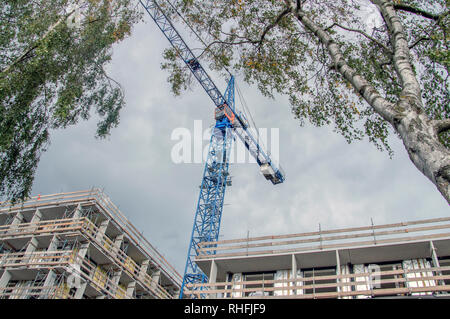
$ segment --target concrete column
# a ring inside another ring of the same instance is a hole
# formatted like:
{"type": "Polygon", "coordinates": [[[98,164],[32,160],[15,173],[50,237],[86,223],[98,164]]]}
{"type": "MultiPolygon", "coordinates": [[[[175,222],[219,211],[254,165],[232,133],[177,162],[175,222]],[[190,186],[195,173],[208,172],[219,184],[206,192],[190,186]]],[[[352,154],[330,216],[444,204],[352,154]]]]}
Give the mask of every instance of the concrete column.
{"type": "Polygon", "coordinates": [[[55,235],[54,235],[51,240],[51,241],[47,250],[48,252],[51,251],[56,251],[57,249],[58,237],[55,235]]]}
{"type": "Polygon", "coordinates": [[[119,284],[122,273],[122,270],[120,270],[115,272],[114,272],[112,277],[111,280],[114,285],[114,289],[113,293],[117,293],[117,289],[119,289],[119,284]]]}
{"type": "Polygon", "coordinates": [[[96,238],[97,240],[101,240],[105,234],[108,226],[109,224],[109,220],[106,220],[102,222],[98,228],[98,233],[96,234],[96,238]]]}
{"type": "MultiPolygon", "coordinates": [[[[216,260],[212,260],[211,264],[211,268],[209,276],[209,283],[216,283],[217,279],[217,274],[218,270],[217,265],[215,261],[216,260]]],[[[217,294],[208,294],[208,298],[217,298],[217,294]]]]}
{"type": "Polygon", "coordinates": [[[209,278],[209,283],[215,283],[217,278],[217,271],[218,271],[216,262],[214,261],[216,260],[212,260],[210,273],[209,278]]]}
{"type": "MultiPolygon", "coordinates": [[[[432,262],[433,267],[439,268],[440,266],[440,265],[437,253],[433,241],[430,241],[430,248],[431,252],[432,262]]],[[[438,281],[439,285],[445,285],[445,284],[444,280],[440,280],[438,281]]],[[[442,272],[440,271],[436,271],[435,273],[436,275],[441,276],[442,274],[442,272]]]]}
{"type": "Polygon", "coordinates": [[[48,287],[53,286],[56,278],[56,275],[54,271],[52,270],[50,270],[46,277],[44,284],[45,287],[48,287]]]}
{"type": "MultiPolygon", "coordinates": [[[[293,280],[297,279],[297,261],[295,256],[293,253],[292,258],[292,265],[291,270],[292,268],[292,272],[291,276],[293,280]]],[[[292,282],[291,282],[293,286],[297,286],[298,284],[298,282],[294,281],[292,282]]],[[[296,295],[297,289],[293,289],[292,291],[292,295],[296,295]]]]}
{"type": "MultiPolygon", "coordinates": [[[[48,289],[47,293],[53,292],[51,290],[55,283],[56,275],[53,270],[50,270],[46,277],[45,281],[43,286],[47,288],[48,289]]],[[[44,294],[39,298],[42,299],[47,299],[48,297],[44,294]]],[[[43,293],[45,292],[43,291],[42,291],[43,293]]]]}
{"type": "MultiPolygon", "coordinates": [[[[10,272],[7,270],[5,270],[0,278],[0,288],[5,288],[8,284],[12,276],[10,272]]],[[[1,294],[3,292],[1,291],[0,291],[1,294]]]]}
{"type": "Polygon", "coordinates": [[[82,216],[82,209],[80,204],[78,204],[75,210],[72,218],[75,219],[81,218],[82,216]]]}
{"type": "Polygon", "coordinates": [[[26,250],[25,249],[25,254],[30,254],[37,250],[38,246],[38,242],[36,238],[37,237],[33,237],[28,244],[26,250]]]}
{"type": "Polygon", "coordinates": [[[132,283],[131,281],[128,285],[126,294],[127,298],[131,299],[133,298],[134,290],[135,292],[136,283],[134,280],[132,283]]]}
{"type": "Polygon", "coordinates": [[[144,260],[141,264],[140,268],[139,275],[140,278],[144,278],[147,273],[149,266],[149,262],[151,261],[147,260],[144,260]]]}
{"type": "Polygon", "coordinates": [[[115,272],[114,271],[113,277],[112,275],[111,281],[117,286],[119,283],[122,273],[122,271],[120,270],[115,272]]]}
{"type": "Polygon", "coordinates": [[[22,223],[24,220],[23,214],[21,212],[17,212],[12,222],[11,221],[11,225],[16,225],[22,223]]]}
{"type": "MultiPolygon", "coordinates": [[[[36,224],[40,222],[42,218],[42,214],[38,208],[33,215],[33,216],[30,223],[32,224],[36,224]]],[[[39,227],[35,226],[37,227],[32,228],[33,230],[33,231],[37,229],[39,227]]]]}
{"type": "Polygon", "coordinates": [[[117,253],[119,251],[123,241],[124,237],[124,235],[122,234],[120,235],[118,235],[114,240],[114,251],[117,253]]]}
{"type": "Polygon", "coordinates": [[[18,212],[14,217],[10,225],[10,230],[13,231],[13,232],[18,230],[18,225],[22,223],[24,219],[24,218],[21,212],[18,212]]]}
{"type": "Polygon", "coordinates": [[[31,223],[36,223],[40,222],[42,218],[42,214],[38,208],[33,215],[32,220],[31,218],[31,223]]]}
{"type": "MultiPolygon", "coordinates": [[[[340,251],[336,250],[336,275],[341,275],[341,268],[339,252],[340,251]]],[[[336,284],[339,285],[341,282],[341,280],[337,278],[336,280],[336,284]]],[[[340,293],[341,291],[341,287],[339,286],[337,286],[337,292],[340,293]]],[[[338,297],[339,300],[342,297],[338,297]]]]}
{"type": "Polygon", "coordinates": [[[81,244],[81,246],[79,250],[78,255],[81,258],[79,259],[84,259],[86,256],[90,245],[89,241],[88,243],[81,244]]]}
{"type": "Polygon", "coordinates": [[[161,271],[157,271],[152,274],[152,280],[151,287],[154,288],[158,286],[156,285],[160,285],[159,284],[161,273],[161,271]]]}
{"type": "Polygon", "coordinates": [[[85,282],[81,284],[79,288],[77,288],[77,289],[74,296],[75,299],[82,299],[83,296],[87,286],[87,283],[85,282]]]}

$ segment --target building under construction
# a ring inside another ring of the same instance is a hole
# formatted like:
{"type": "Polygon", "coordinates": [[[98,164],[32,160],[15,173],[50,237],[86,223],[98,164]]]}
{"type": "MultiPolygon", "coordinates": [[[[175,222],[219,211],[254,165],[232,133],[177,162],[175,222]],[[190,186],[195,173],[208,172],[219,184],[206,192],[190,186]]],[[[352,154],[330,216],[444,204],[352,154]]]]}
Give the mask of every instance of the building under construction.
{"type": "Polygon", "coordinates": [[[19,205],[8,206],[5,202],[0,208],[0,298],[8,299],[103,299],[160,298],[169,299],[178,297],[181,284],[181,277],[159,252],[149,243],[100,190],[93,190],[35,197],[19,205]]]}
{"type": "Polygon", "coordinates": [[[208,283],[186,285],[184,292],[187,296],[209,298],[342,298],[348,299],[359,298],[430,298],[447,297],[450,290],[450,217],[446,217],[411,222],[340,229],[276,236],[270,236],[200,243],[196,263],[209,279],[208,283]]]}
{"type": "MultiPolygon", "coordinates": [[[[182,295],[186,298],[323,298],[430,297],[449,297],[450,287],[450,216],[418,221],[319,231],[305,233],[226,240],[199,243],[195,263],[208,278],[206,283],[186,284],[182,295]]],[[[0,299],[88,299],[177,298],[181,290],[182,277],[124,216],[100,189],[35,197],[20,205],[0,206],[0,299]]]]}

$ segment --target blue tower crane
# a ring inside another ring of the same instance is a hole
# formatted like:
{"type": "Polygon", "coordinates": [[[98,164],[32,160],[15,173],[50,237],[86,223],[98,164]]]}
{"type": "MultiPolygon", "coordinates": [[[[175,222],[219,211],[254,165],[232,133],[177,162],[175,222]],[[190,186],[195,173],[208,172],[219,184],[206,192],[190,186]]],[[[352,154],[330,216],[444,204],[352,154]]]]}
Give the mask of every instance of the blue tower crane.
{"type": "MultiPolygon", "coordinates": [[[[249,130],[249,126],[243,114],[235,108],[235,81],[232,75],[229,81],[225,93],[222,94],[178,32],[170,20],[156,0],[139,0],[142,5],[174,48],[179,56],[185,63],[204,89],[215,105],[215,117],[216,123],[212,132],[208,154],[204,170],[194,221],[182,285],[180,292],[180,298],[182,298],[184,289],[187,284],[207,283],[207,277],[195,263],[199,242],[213,242],[218,241],[226,187],[231,183],[229,172],[229,161],[232,143],[236,134],[257,162],[264,177],[275,185],[284,182],[285,178],[284,172],[273,162],[268,154],[249,130]]],[[[209,254],[216,254],[212,249],[209,254]]],[[[191,289],[202,289],[195,286],[191,289]]]]}

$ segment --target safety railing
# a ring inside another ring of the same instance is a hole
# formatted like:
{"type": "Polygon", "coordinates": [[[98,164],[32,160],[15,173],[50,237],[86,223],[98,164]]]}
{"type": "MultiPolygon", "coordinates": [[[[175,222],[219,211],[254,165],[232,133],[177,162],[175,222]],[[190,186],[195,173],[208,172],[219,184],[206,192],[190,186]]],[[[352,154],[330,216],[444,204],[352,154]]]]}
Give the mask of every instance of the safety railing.
{"type": "MultiPolygon", "coordinates": [[[[99,249],[110,258],[130,276],[137,281],[147,290],[156,297],[169,299],[174,298],[158,283],[153,281],[151,276],[142,270],[142,266],[138,265],[134,260],[117,247],[111,239],[105,235],[97,236],[99,233],[99,228],[87,218],[85,217],[78,219],[68,219],[45,221],[34,223],[25,223],[14,225],[8,225],[0,227],[0,238],[12,238],[20,236],[32,236],[50,234],[73,232],[78,232],[84,235],[92,242],[96,243],[99,249]]],[[[22,266],[35,266],[27,260],[18,258],[25,253],[16,253],[9,256],[15,256],[22,261],[22,266]]],[[[48,255],[48,252],[39,252],[43,256],[43,260],[47,261],[55,258],[48,255]]],[[[12,266],[10,265],[2,265],[3,261],[4,255],[0,255],[0,267],[12,266]]],[[[52,263],[56,265],[65,261],[57,259],[52,263]]]]}
{"type": "Polygon", "coordinates": [[[70,290],[65,283],[55,286],[34,286],[12,287],[0,288],[0,299],[72,299],[74,295],[70,293],[70,290]]]}
{"type": "MultiPolygon", "coordinates": [[[[66,273],[67,277],[72,276],[77,276],[90,282],[92,286],[100,292],[105,294],[112,298],[126,297],[126,290],[112,280],[101,267],[95,265],[86,258],[81,258],[78,254],[78,250],[74,250],[48,251],[43,251],[28,253],[12,253],[0,254],[0,267],[8,268],[10,270],[16,268],[21,268],[25,266],[29,269],[33,268],[48,269],[62,268],[66,273]]],[[[56,297],[60,298],[69,297],[70,285],[65,281],[62,286],[58,286],[56,297]]],[[[19,294],[20,291],[15,290],[14,294],[19,294]]],[[[0,298],[5,295],[0,291],[0,298]]],[[[22,289],[22,286],[16,289],[22,289]]],[[[48,298],[52,298],[50,295],[48,298]]]]}
{"type": "Polygon", "coordinates": [[[61,232],[67,232],[80,230],[83,225],[83,219],[59,219],[57,220],[43,221],[32,223],[23,223],[12,225],[6,225],[0,226],[0,239],[19,237],[35,235],[40,235],[56,233],[61,232]]]}
{"type": "Polygon", "coordinates": [[[181,286],[182,278],[180,274],[175,269],[134,226],[128,220],[122,213],[102,191],[98,189],[81,191],[48,195],[41,195],[30,198],[25,202],[13,205],[9,202],[0,202],[0,213],[9,213],[29,209],[34,209],[51,206],[73,205],[78,204],[84,205],[87,204],[95,204],[115,222],[136,246],[143,250],[143,252],[149,256],[151,260],[167,277],[171,278],[176,285],[181,286]]]}
{"type": "Polygon", "coordinates": [[[137,263],[120,249],[116,247],[113,241],[108,237],[106,235],[98,236],[99,228],[88,219],[84,219],[83,224],[83,231],[90,240],[97,243],[98,247],[107,255],[111,258],[125,271],[135,280],[140,283],[143,287],[152,293],[156,297],[171,299],[174,298],[161,286],[157,282],[153,281],[152,276],[143,271],[142,266],[137,263]]]}
{"type": "Polygon", "coordinates": [[[362,227],[340,229],[275,236],[267,236],[210,242],[203,242],[199,244],[197,260],[213,258],[222,258],[242,256],[250,256],[276,254],[298,253],[302,252],[357,247],[391,244],[447,238],[450,238],[450,217],[423,220],[381,225],[374,225],[362,227]]]}
{"type": "Polygon", "coordinates": [[[188,284],[185,294],[192,297],[207,296],[211,298],[304,298],[308,299],[325,298],[341,298],[359,296],[373,297],[380,296],[426,294],[450,291],[450,285],[444,282],[450,280],[450,275],[442,275],[442,272],[450,272],[450,267],[430,267],[417,269],[404,269],[341,275],[318,276],[290,279],[222,282],[198,284],[188,284]],[[391,287],[393,283],[396,288],[386,288],[386,284],[391,287]],[[328,292],[322,292],[325,288],[328,292]]]}

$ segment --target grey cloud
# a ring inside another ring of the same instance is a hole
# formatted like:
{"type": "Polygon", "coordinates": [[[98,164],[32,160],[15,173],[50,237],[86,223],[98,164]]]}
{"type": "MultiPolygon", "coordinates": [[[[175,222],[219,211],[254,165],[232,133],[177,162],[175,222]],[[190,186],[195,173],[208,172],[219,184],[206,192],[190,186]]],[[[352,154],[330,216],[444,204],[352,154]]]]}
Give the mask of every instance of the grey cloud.
{"type": "MultiPolygon", "coordinates": [[[[167,74],[160,70],[162,49],[169,45],[155,25],[147,23],[137,26],[132,37],[117,46],[110,69],[111,75],[122,84],[126,93],[127,106],[122,112],[120,125],[107,140],[94,140],[96,124],[95,118],[63,131],[53,132],[51,148],[42,157],[33,188],[33,194],[42,194],[87,189],[93,186],[102,187],[121,210],[168,259],[179,272],[183,272],[204,165],[196,164],[173,164],[170,159],[170,151],[175,142],[170,140],[172,130],[178,127],[193,128],[194,120],[202,119],[204,128],[213,123],[213,104],[198,84],[180,97],[173,97],[166,82],[167,74]]],[[[272,100],[262,97],[255,88],[239,83],[259,127],[280,129],[280,161],[287,174],[286,183],[275,186],[265,180],[255,164],[234,164],[230,171],[234,177],[233,186],[227,189],[222,226],[221,238],[246,237],[249,230],[250,236],[283,234],[317,230],[320,222],[322,229],[368,225],[371,217],[376,224],[448,215],[448,206],[431,183],[413,167],[399,141],[391,138],[395,156],[392,160],[367,142],[356,142],[349,145],[329,127],[317,128],[306,125],[303,129],[292,115],[286,98],[272,100]]],[[[225,81],[217,77],[217,85],[225,90],[225,81]]]]}

